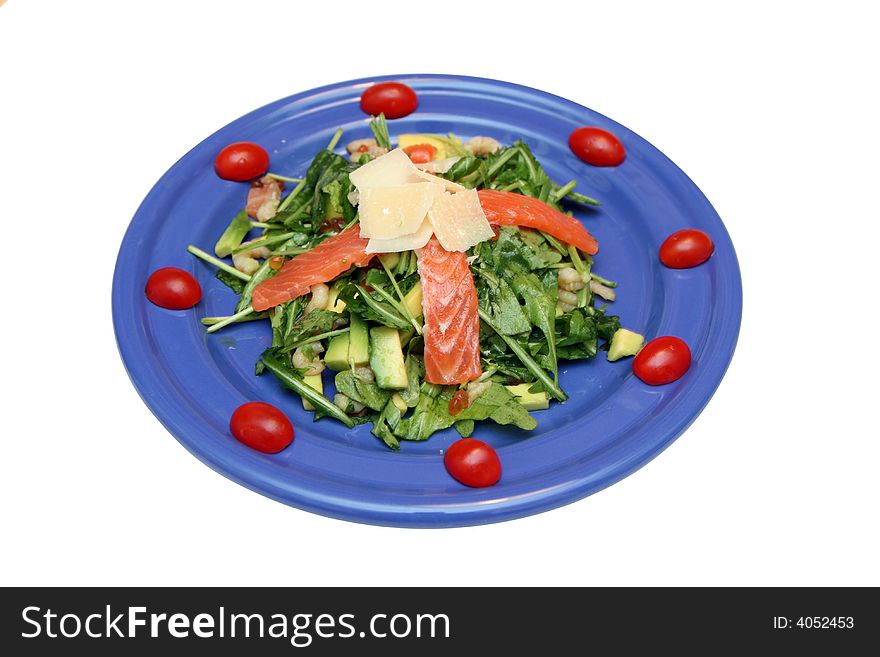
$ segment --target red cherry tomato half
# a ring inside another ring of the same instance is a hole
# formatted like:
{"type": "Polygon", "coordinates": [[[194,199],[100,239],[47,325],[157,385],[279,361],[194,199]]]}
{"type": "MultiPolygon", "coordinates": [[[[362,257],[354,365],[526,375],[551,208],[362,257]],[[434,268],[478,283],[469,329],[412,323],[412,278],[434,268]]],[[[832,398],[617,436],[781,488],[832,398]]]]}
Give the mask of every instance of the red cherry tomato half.
{"type": "Polygon", "coordinates": [[[405,148],[404,152],[409,156],[411,161],[416,164],[423,164],[433,161],[437,151],[436,147],[430,144],[417,144],[405,148]]]}
{"type": "Polygon", "coordinates": [[[200,285],[192,275],[181,269],[174,267],[165,267],[154,271],[148,279],[145,290],[146,297],[154,304],[161,307],[176,310],[191,308],[201,300],[202,292],[200,285]]]}
{"type": "Polygon", "coordinates": [[[384,113],[386,119],[394,119],[403,117],[412,113],[418,105],[418,98],[413,89],[406,85],[395,82],[383,82],[371,86],[363,92],[360,102],[361,109],[367,114],[374,116],[384,113]]]}
{"type": "Polygon", "coordinates": [[[266,150],[257,144],[249,142],[237,142],[227,146],[218,153],[214,165],[215,171],[220,178],[232,181],[248,181],[259,177],[266,173],[269,167],[270,159],[266,150]]]}
{"type": "Polygon", "coordinates": [[[694,267],[707,261],[714,251],[714,244],[709,235],[702,231],[695,229],[685,229],[676,232],[669,236],[662,244],[659,251],[659,257],[661,262],[668,267],[676,269],[681,269],[694,267]]]}
{"type": "Polygon", "coordinates": [[[472,487],[487,487],[496,484],[501,476],[501,465],[498,455],[492,447],[482,441],[471,438],[463,438],[452,444],[444,455],[444,464],[450,475],[464,485],[472,487]]]}
{"type": "Polygon", "coordinates": [[[636,356],[632,365],[634,374],[645,383],[656,386],[670,383],[678,379],[689,369],[691,362],[691,353],[687,344],[679,338],[671,336],[662,336],[648,342],[636,356]]]}
{"type": "Polygon", "coordinates": [[[572,132],[569,138],[569,147],[578,158],[587,163],[595,166],[606,167],[616,166],[622,163],[626,157],[626,152],[621,142],[612,133],[596,127],[579,127],[572,132]]]}
{"type": "Polygon", "coordinates": [[[294,430],[292,424],[284,413],[272,405],[262,402],[248,402],[238,407],[231,416],[230,423],[230,429],[233,436],[242,443],[260,452],[272,454],[279,452],[288,446],[294,440],[294,430]]]}

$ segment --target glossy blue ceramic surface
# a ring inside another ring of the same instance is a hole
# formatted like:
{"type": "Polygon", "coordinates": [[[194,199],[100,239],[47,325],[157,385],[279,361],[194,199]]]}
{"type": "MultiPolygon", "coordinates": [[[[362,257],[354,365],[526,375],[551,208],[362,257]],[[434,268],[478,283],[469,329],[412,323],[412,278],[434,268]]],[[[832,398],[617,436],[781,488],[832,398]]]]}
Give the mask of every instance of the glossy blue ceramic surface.
{"type": "Polygon", "coordinates": [[[240,323],[208,336],[199,318],[231,314],[236,297],[214,277],[214,269],[184,251],[190,242],[209,251],[233,215],[244,206],[248,185],[223,181],[213,171],[213,158],[225,144],[242,140],[257,141],[271,153],[272,171],[298,177],[339,126],[346,130],[341,144],[370,134],[358,102],[363,89],[382,78],[344,82],[292,96],[252,112],[215,133],[183,157],[155,185],[132,220],[121,247],[113,282],[113,314],[117,341],[128,373],[148,407],[189,451],[213,469],[248,488],[301,509],[353,521],[394,526],[435,527],[470,525],[512,519],[570,503],[616,482],[648,462],[682,433],[710,400],[732,358],[740,324],[742,299],[740,275],[734,249],[723,223],[699,189],[663,154],[630,130],[580,105],[533,89],[497,81],[453,76],[414,75],[389,77],[412,86],[420,97],[416,113],[388,123],[392,136],[406,132],[454,133],[460,136],[489,135],[504,143],[523,138],[555,181],[577,180],[577,190],[603,201],[601,208],[576,212],[601,245],[593,270],[618,282],[618,299],[610,308],[626,326],[649,337],[675,334],[690,344],[694,363],[683,379],[663,387],[648,387],[631,374],[631,359],[609,364],[602,353],[592,361],[561,364],[561,384],[571,399],[535,414],[539,428],[528,433],[483,422],[474,435],[496,447],[504,467],[500,483],[488,489],[467,489],[448,476],[441,455],[458,434],[449,429],[422,443],[403,443],[400,452],[391,452],[363,426],[351,430],[328,418],[314,423],[296,395],[283,389],[271,375],[254,377],[254,362],[271,341],[268,322],[240,323]],[[267,401],[286,411],[297,429],[295,443],[278,455],[265,455],[246,448],[229,436],[228,420],[236,406],[251,400],[267,401]],[[192,272],[204,289],[203,301],[191,311],[164,310],[149,303],[142,292],[149,273],[162,266],[177,266],[192,272]],[[566,146],[570,131],[581,125],[596,125],[616,133],[627,149],[627,160],[617,168],[594,168],[579,161],[566,146]],[[713,237],[717,251],[706,264],[690,270],[670,270],[657,261],[658,246],[670,233],[685,227],[701,228],[713,237]]]}

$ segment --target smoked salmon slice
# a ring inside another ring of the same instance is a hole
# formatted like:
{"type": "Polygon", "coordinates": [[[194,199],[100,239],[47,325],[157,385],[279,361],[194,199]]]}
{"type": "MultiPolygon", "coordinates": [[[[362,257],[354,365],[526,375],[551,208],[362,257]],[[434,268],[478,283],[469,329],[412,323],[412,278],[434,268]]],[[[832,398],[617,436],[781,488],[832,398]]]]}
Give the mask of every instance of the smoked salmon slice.
{"type": "Polygon", "coordinates": [[[432,237],[424,248],[416,250],[423,300],[425,382],[446,385],[463,383],[478,378],[482,373],[479,349],[479,335],[480,329],[477,294],[472,275],[464,252],[451,252],[444,249],[436,237],[432,237]]]}
{"type": "Polygon", "coordinates": [[[327,239],[314,248],[287,261],[276,275],[263,281],[255,287],[252,298],[252,305],[255,311],[260,312],[308,293],[313,285],[329,281],[354,266],[365,266],[376,254],[368,254],[364,251],[369,240],[359,237],[359,226],[355,225],[334,236],[327,239]]]}
{"type": "Polygon", "coordinates": [[[598,243],[579,221],[560,212],[539,200],[534,198],[511,192],[483,189],[478,192],[480,203],[489,223],[495,225],[509,225],[522,226],[540,230],[591,255],[598,253],[598,243]]]}

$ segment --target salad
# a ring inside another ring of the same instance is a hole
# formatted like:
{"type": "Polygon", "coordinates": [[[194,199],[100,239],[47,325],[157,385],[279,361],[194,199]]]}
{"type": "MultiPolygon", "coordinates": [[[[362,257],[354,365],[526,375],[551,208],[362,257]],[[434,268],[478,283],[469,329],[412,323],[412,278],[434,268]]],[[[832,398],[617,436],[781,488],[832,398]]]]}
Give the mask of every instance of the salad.
{"type": "MultiPolygon", "coordinates": [[[[272,343],[255,365],[256,375],[271,376],[301,396],[304,409],[352,427],[369,422],[373,434],[393,450],[403,441],[424,441],[437,431],[452,427],[465,439],[473,434],[476,422],[488,420],[528,431],[538,426],[533,413],[568,398],[559,381],[559,361],[589,359],[606,350],[610,361],[639,352],[643,337],[621,328],[618,316],[607,313],[605,302],[614,301],[616,284],[592,270],[599,244],[570,213],[572,205],[599,205],[598,201],[574,191],[575,181],[561,185],[551,180],[524,141],[503,145],[486,136],[463,141],[452,134],[401,134],[393,141],[382,113],[369,122],[373,137],[349,142],[345,156],[335,152],[343,134],[339,130],[325,149],[316,154],[302,179],[270,173],[252,181],[246,204],[218,237],[213,255],[193,245],[188,251],[217,267],[217,277],[239,297],[229,316],[202,318],[211,334],[232,323],[262,320],[272,327],[272,343]]],[[[217,159],[217,171],[261,159],[240,148],[217,159]]],[[[258,176],[266,170],[268,159],[255,163],[258,176]]]]}

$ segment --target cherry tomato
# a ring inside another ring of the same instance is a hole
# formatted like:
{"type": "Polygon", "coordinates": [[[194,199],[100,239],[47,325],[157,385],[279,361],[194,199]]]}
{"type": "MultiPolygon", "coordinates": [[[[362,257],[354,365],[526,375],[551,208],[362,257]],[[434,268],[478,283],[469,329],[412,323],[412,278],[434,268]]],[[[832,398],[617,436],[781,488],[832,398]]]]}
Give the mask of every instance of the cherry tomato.
{"type": "Polygon", "coordinates": [[[363,92],[360,102],[361,109],[366,113],[373,116],[383,113],[387,119],[395,119],[411,114],[416,108],[418,104],[418,98],[413,89],[406,85],[395,82],[384,82],[370,86],[363,92]]]}
{"type": "Polygon", "coordinates": [[[404,149],[404,152],[409,156],[411,161],[416,164],[423,164],[433,161],[437,151],[436,147],[430,144],[415,144],[404,149]]]}
{"type": "Polygon", "coordinates": [[[687,344],[679,338],[671,336],[662,336],[654,339],[647,343],[636,356],[632,365],[634,374],[645,383],[656,386],[670,383],[678,379],[689,369],[691,362],[691,353],[687,344]]]}
{"type": "Polygon", "coordinates": [[[294,430],[292,424],[284,413],[272,405],[262,402],[248,402],[238,407],[233,413],[230,420],[230,429],[233,436],[242,443],[260,452],[272,454],[279,452],[288,446],[294,440],[294,430]]]}
{"type": "Polygon", "coordinates": [[[569,145],[574,154],[583,161],[594,166],[607,167],[616,166],[622,163],[626,157],[626,153],[622,144],[612,133],[596,127],[585,127],[576,128],[569,137],[569,145]]]}
{"type": "Polygon", "coordinates": [[[444,458],[444,464],[450,475],[464,485],[472,487],[487,487],[496,484],[501,476],[501,463],[495,450],[485,442],[471,438],[463,438],[452,444],[446,452],[444,458]]]}
{"type": "Polygon", "coordinates": [[[192,275],[181,269],[174,267],[165,267],[154,271],[150,276],[146,284],[145,293],[148,299],[154,304],[161,307],[176,310],[191,308],[201,300],[202,292],[200,285],[192,275]]]}
{"type": "Polygon", "coordinates": [[[259,177],[266,173],[269,167],[270,159],[266,150],[257,144],[249,142],[237,142],[227,146],[218,153],[214,165],[215,171],[220,178],[232,181],[248,181],[259,177]]]}
{"type": "Polygon", "coordinates": [[[712,239],[705,232],[695,229],[685,229],[676,232],[669,236],[662,244],[659,251],[659,257],[661,262],[668,267],[678,269],[694,267],[708,260],[714,251],[714,245],[712,239]]]}

